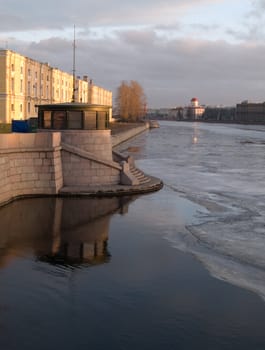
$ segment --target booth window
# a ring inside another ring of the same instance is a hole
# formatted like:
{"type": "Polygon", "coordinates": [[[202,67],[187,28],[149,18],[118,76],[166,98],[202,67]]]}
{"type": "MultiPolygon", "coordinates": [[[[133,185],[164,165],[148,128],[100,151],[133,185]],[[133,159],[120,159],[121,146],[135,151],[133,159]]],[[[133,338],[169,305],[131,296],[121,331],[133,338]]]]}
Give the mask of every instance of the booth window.
{"type": "Polygon", "coordinates": [[[103,130],[107,128],[107,113],[105,112],[97,112],[97,129],[102,130],[103,130]]]}
{"type": "Polygon", "coordinates": [[[53,114],[53,129],[55,129],[60,130],[65,129],[66,119],[66,112],[64,111],[54,111],[53,114]]]}
{"type": "Polygon", "coordinates": [[[51,112],[49,111],[44,111],[43,116],[43,127],[46,128],[51,128],[51,112]]]}
{"type": "Polygon", "coordinates": [[[85,129],[87,130],[96,129],[96,111],[85,111],[85,115],[84,128],[85,129]]]}
{"type": "Polygon", "coordinates": [[[68,123],[67,128],[70,129],[82,129],[83,127],[83,115],[82,111],[68,111],[68,115],[67,119],[68,123]]]}

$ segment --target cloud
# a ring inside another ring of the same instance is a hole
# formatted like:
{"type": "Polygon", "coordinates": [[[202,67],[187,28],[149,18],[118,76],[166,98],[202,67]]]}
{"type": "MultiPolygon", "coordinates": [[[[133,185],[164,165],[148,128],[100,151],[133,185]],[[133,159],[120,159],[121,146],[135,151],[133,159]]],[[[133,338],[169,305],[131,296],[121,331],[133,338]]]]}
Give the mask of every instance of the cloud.
{"type": "Polygon", "coordinates": [[[252,42],[257,43],[263,43],[265,39],[265,0],[253,0],[249,2],[251,6],[249,8],[246,12],[241,21],[241,25],[237,27],[230,27],[226,29],[226,33],[232,37],[236,40],[252,42]]]}
{"type": "MultiPolygon", "coordinates": [[[[48,0],[41,2],[30,0],[0,0],[1,5],[0,24],[0,42],[7,42],[10,48],[34,59],[49,63],[53,66],[72,73],[72,54],[73,24],[75,24],[77,37],[76,66],[78,76],[87,75],[100,85],[114,92],[122,80],[137,80],[144,88],[147,94],[149,106],[173,106],[188,103],[193,95],[198,96],[204,104],[233,104],[245,99],[264,100],[263,82],[265,78],[265,73],[263,69],[264,45],[257,39],[263,37],[263,16],[258,17],[254,12],[265,8],[265,0],[253,0],[252,14],[241,18],[241,22],[231,26],[221,22],[216,22],[205,13],[205,6],[213,11],[224,9],[221,5],[228,4],[228,0],[135,0],[131,2],[120,0],[112,0],[111,4],[103,0],[77,0],[73,2],[62,0],[48,0]],[[229,44],[221,36],[232,38],[229,44]],[[224,40],[216,40],[217,36],[224,40]]],[[[233,14],[238,12],[235,6],[233,14]]]]}
{"type": "Polygon", "coordinates": [[[255,17],[259,17],[257,18],[264,16],[265,5],[265,1],[263,0],[252,0],[251,3],[251,9],[248,14],[250,16],[255,17]]]}
{"type": "Polygon", "coordinates": [[[207,24],[195,23],[190,26],[196,30],[208,32],[211,31],[215,31],[220,28],[220,25],[216,24],[207,24]]]}
{"type": "MultiPolygon", "coordinates": [[[[215,41],[183,39],[166,39],[157,35],[155,31],[130,30],[117,32],[115,37],[106,37],[96,40],[78,39],[77,44],[76,61],[77,74],[82,76],[86,74],[95,81],[95,84],[100,85],[115,92],[118,86],[122,80],[137,80],[144,88],[147,94],[149,106],[173,106],[187,103],[193,95],[198,96],[204,104],[234,104],[245,99],[253,99],[264,100],[264,86],[265,75],[263,58],[265,54],[265,46],[253,46],[245,44],[229,44],[224,41],[215,41]]],[[[71,72],[72,68],[72,41],[56,37],[52,37],[48,39],[30,43],[16,42],[17,50],[28,56],[44,62],[48,61],[53,66],[71,72]]]]}
{"type": "Polygon", "coordinates": [[[45,30],[60,29],[73,26],[74,22],[78,27],[83,28],[94,26],[115,26],[142,25],[169,24],[174,21],[186,12],[192,8],[211,3],[218,3],[222,0],[147,0],[135,0],[132,2],[121,0],[113,0],[106,4],[106,0],[77,0],[72,2],[63,0],[47,0],[42,2],[30,0],[9,0],[7,1],[1,0],[1,14],[0,29],[2,32],[13,31],[41,29],[45,30]]]}

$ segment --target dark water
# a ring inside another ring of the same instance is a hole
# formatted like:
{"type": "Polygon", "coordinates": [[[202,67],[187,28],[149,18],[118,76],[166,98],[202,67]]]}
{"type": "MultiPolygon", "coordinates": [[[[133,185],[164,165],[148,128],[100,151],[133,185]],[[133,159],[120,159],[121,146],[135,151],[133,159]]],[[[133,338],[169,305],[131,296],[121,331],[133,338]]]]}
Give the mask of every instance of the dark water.
{"type": "MultiPolygon", "coordinates": [[[[265,349],[265,305],[263,299],[252,291],[212,276],[195,253],[182,249],[180,239],[173,241],[171,236],[187,234],[187,225],[198,224],[206,214],[205,207],[178,194],[171,186],[176,165],[172,159],[172,165],[167,169],[157,166],[157,159],[168,160],[168,156],[165,152],[165,133],[172,136],[172,126],[166,124],[160,129],[131,141],[132,149],[141,165],[165,178],[166,185],[161,191],[148,195],[130,198],[86,199],[62,199],[42,198],[17,201],[0,210],[1,229],[0,242],[0,350],[43,349],[206,349],[265,349]]],[[[193,131],[185,128],[178,130],[186,134],[193,131]]],[[[183,240],[183,245],[187,246],[187,240],[183,240]]]]}

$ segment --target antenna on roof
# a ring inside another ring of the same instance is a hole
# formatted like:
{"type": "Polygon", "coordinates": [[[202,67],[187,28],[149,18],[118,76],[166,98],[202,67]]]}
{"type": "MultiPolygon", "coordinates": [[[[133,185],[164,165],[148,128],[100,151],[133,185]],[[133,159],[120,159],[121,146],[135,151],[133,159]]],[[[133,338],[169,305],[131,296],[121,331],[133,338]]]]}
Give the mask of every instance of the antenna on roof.
{"type": "Polygon", "coordinates": [[[76,47],[75,30],[75,24],[74,27],[74,33],[73,50],[73,86],[72,101],[74,104],[75,100],[75,93],[76,89],[75,84],[75,76],[76,72],[75,65],[75,53],[76,47]]]}

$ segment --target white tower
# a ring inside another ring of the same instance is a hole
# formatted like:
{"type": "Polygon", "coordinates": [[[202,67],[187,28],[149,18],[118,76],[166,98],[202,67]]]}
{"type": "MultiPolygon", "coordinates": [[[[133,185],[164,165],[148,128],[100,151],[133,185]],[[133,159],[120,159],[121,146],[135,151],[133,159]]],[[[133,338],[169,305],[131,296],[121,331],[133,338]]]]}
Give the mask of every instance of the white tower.
{"type": "Polygon", "coordinates": [[[195,98],[195,97],[191,99],[191,106],[194,107],[198,107],[199,106],[199,102],[197,98],[195,98]]]}

